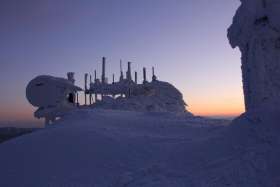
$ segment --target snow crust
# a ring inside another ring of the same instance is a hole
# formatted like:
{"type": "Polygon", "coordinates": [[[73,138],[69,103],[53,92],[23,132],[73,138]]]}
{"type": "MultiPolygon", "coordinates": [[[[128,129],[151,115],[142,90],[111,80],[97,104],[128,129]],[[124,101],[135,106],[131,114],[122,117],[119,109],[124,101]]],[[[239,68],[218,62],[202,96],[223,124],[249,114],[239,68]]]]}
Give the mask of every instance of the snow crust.
{"type": "Polygon", "coordinates": [[[232,24],[228,31],[228,37],[233,48],[238,47],[242,54],[242,71],[245,100],[246,109],[247,111],[255,108],[260,108],[264,105],[268,105],[272,108],[279,108],[280,100],[279,101],[280,91],[280,12],[280,0],[242,0],[241,5],[237,11],[232,24]]]}
{"type": "Polygon", "coordinates": [[[175,187],[191,186],[206,187],[232,186],[249,187],[277,186],[280,181],[280,163],[279,159],[280,153],[279,147],[280,141],[279,135],[280,129],[276,122],[280,120],[278,111],[273,113],[273,117],[267,116],[257,117],[258,111],[242,116],[234,121],[230,127],[228,121],[175,115],[170,113],[121,111],[115,110],[102,110],[82,109],[73,112],[60,121],[54,126],[15,139],[0,145],[0,177],[1,175],[0,186],[70,186],[141,187],[145,186],[154,187],[170,186],[175,187]]]}

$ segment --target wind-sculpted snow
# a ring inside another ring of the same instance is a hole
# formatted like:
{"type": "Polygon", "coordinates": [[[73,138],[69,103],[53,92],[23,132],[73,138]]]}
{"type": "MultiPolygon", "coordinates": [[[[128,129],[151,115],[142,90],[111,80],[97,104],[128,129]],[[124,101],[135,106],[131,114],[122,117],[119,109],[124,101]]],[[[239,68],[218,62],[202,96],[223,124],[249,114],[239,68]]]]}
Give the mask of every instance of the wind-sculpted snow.
{"type": "Polygon", "coordinates": [[[277,113],[272,120],[267,116],[258,119],[248,116],[243,116],[236,120],[232,126],[228,126],[230,121],[191,117],[184,115],[178,116],[168,113],[132,112],[127,111],[82,109],[73,112],[55,125],[28,135],[23,136],[7,142],[0,145],[0,186],[8,187],[13,186],[87,186],[110,187],[183,187],[187,186],[202,187],[221,187],[225,186],[244,187],[278,186],[279,182],[280,154],[278,149],[280,142],[278,135],[280,131],[275,122],[279,121],[277,113]]]}
{"type": "Polygon", "coordinates": [[[243,83],[245,99],[246,111],[261,107],[264,105],[269,106],[272,108],[279,108],[280,86],[280,10],[280,0],[242,0],[241,5],[237,11],[232,24],[228,31],[228,37],[233,48],[238,46],[242,54],[242,67],[243,83]]]}

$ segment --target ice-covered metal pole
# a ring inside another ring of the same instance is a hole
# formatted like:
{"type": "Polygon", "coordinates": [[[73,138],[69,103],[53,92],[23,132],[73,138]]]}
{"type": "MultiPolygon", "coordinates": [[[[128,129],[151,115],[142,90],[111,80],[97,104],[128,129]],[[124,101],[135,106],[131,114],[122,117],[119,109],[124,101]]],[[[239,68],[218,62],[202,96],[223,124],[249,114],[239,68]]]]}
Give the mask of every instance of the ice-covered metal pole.
{"type": "MultiPolygon", "coordinates": [[[[74,73],[75,72],[68,72],[67,75],[67,79],[74,85],[75,84],[74,73]]],[[[73,91],[72,93],[69,93],[69,98],[72,98],[68,101],[71,101],[71,103],[75,104],[76,97],[75,99],[76,95],[75,93],[77,93],[73,91]]]]}
{"type": "Polygon", "coordinates": [[[77,91],[76,96],[76,103],[78,107],[79,105],[79,96],[77,91]]]}
{"type": "Polygon", "coordinates": [[[119,79],[120,83],[123,79],[124,78],[122,66],[122,60],[120,60],[120,81],[119,79]]]}
{"type": "Polygon", "coordinates": [[[143,71],[143,83],[147,83],[146,74],[146,68],[144,66],[143,71]]]}
{"type": "Polygon", "coordinates": [[[152,67],[152,80],[155,81],[157,80],[157,77],[155,75],[154,67],[152,67]]]}
{"type": "MultiPolygon", "coordinates": [[[[90,96],[89,100],[90,106],[92,103],[92,93],[90,91],[90,95],[89,98],[90,96]]],[[[92,83],[92,76],[90,74],[90,86],[92,83]]],[[[90,87],[89,88],[90,90],[90,87]]]]}
{"type": "Polygon", "coordinates": [[[85,105],[87,105],[87,96],[86,98],[88,88],[87,87],[87,83],[88,75],[86,72],[84,79],[85,77],[85,83],[84,87],[85,89],[84,93],[85,101],[85,105]]]}
{"type": "MultiPolygon", "coordinates": [[[[97,81],[97,72],[98,71],[94,70],[94,81],[95,85],[97,81]]],[[[97,100],[97,94],[95,92],[95,103],[97,100]]]]}
{"type": "Polygon", "coordinates": [[[128,62],[128,66],[127,75],[126,76],[127,80],[132,80],[131,71],[131,62],[128,62]]]}
{"type": "Polygon", "coordinates": [[[137,85],[137,72],[135,70],[135,82],[137,85]]]}
{"type": "Polygon", "coordinates": [[[105,68],[106,64],[106,59],[104,56],[102,59],[102,75],[101,80],[104,85],[106,79],[105,70],[106,66],[105,68]]]}

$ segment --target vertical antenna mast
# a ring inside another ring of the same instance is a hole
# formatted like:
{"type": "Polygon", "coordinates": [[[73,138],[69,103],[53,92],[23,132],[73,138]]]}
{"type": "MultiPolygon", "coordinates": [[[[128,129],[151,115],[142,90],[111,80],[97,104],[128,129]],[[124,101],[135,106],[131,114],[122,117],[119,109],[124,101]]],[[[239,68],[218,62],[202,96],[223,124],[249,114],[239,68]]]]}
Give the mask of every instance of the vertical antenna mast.
{"type": "Polygon", "coordinates": [[[126,78],[128,80],[132,80],[131,73],[131,62],[128,62],[128,68],[126,78]]]}
{"type": "Polygon", "coordinates": [[[87,105],[87,96],[86,98],[87,90],[88,90],[87,87],[87,81],[88,75],[86,72],[84,79],[85,77],[85,86],[84,84],[85,88],[85,92],[84,90],[85,96],[85,105],[87,105]]]}
{"type": "Polygon", "coordinates": [[[120,60],[120,81],[124,80],[123,79],[123,73],[122,64],[122,60],[120,60]]]}
{"type": "Polygon", "coordinates": [[[155,81],[157,80],[157,77],[155,75],[154,67],[152,67],[152,80],[155,81]]]}
{"type": "MultiPolygon", "coordinates": [[[[97,72],[98,71],[94,70],[94,83],[96,83],[97,79],[97,72]]],[[[97,102],[97,94],[95,92],[95,102],[97,102]]]]}
{"type": "Polygon", "coordinates": [[[135,82],[137,85],[137,72],[135,70],[135,82]]]}
{"type": "Polygon", "coordinates": [[[96,84],[97,74],[96,70],[94,70],[94,71],[94,81],[96,84]]]}
{"type": "Polygon", "coordinates": [[[143,71],[143,82],[144,84],[147,83],[146,74],[146,68],[144,66],[143,71]]]}
{"type": "Polygon", "coordinates": [[[79,96],[77,91],[76,96],[76,103],[78,107],[79,105],[79,96]]]}
{"type": "Polygon", "coordinates": [[[104,56],[102,59],[102,75],[101,79],[103,84],[105,83],[105,78],[106,80],[105,73],[105,69],[106,59],[104,56]]]}
{"type": "Polygon", "coordinates": [[[92,75],[90,75],[90,84],[89,88],[90,94],[89,100],[90,106],[92,103],[92,94],[90,90],[91,89],[92,79],[92,75]]]}

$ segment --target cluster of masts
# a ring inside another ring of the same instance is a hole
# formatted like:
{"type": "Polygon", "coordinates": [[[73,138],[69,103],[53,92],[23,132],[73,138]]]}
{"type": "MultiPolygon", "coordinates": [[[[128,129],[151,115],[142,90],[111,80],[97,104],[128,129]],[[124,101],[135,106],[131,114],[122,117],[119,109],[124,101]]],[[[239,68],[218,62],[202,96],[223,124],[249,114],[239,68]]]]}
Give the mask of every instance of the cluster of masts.
{"type": "MultiPolygon", "coordinates": [[[[92,80],[92,76],[87,73],[85,75],[85,83],[84,87],[85,91],[85,105],[87,105],[87,99],[89,99],[89,103],[90,105],[99,101],[103,100],[104,96],[109,96],[113,98],[117,96],[126,97],[133,95],[133,91],[140,89],[144,85],[148,83],[147,78],[146,72],[146,68],[144,66],[143,71],[143,82],[142,84],[138,84],[138,75],[136,71],[134,73],[134,81],[132,78],[131,62],[128,62],[127,65],[126,77],[124,77],[124,74],[122,66],[122,61],[120,61],[120,74],[119,81],[115,82],[115,75],[113,74],[112,84],[108,83],[108,79],[106,76],[106,59],[104,56],[102,59],[102,70],[101,79],[97,78],[97,72],[95,69],[94,74],[94,80],[92,80]],[[88,77],[90,78],[89,83],[88,85],[88,77]]],[[[152,67],[152,81],[156,81],[158,79],[157,78],[155,74],[154,67],[152,67]]]]}

